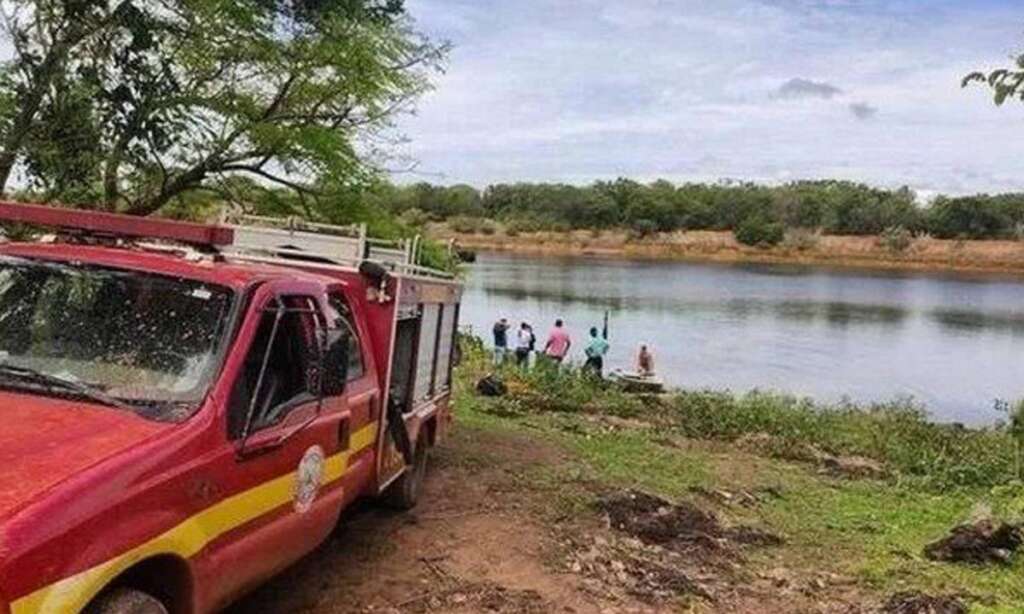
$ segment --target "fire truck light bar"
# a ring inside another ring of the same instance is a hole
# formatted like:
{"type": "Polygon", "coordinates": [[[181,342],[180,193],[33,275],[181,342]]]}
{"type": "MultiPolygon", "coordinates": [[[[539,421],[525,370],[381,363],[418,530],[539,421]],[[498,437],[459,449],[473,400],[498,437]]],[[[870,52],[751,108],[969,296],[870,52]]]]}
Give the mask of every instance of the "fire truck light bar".
{"type": "Polygon", "coordinates": [[[227,227],[141,217],[103,212],[68,209],[47,206],[7,202],[0,202],[0,221],[19,223],[116,236],[169,240],[197,246],[213,247],[233,245],[234,240],[234,230],[227,227]]]}

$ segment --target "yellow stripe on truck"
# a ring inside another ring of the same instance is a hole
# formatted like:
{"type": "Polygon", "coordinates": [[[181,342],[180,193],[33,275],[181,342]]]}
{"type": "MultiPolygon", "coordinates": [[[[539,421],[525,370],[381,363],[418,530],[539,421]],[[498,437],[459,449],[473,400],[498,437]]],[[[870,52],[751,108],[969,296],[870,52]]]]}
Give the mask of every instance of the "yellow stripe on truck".
{"type": "MultiPolygon", "coordinates": [[[[292,472],[223,500],[184,521],[166,532],[106,562],[52,584],[13,602],[11,606],[12,614],[35,614],[63,612],[79,612],[109,583],[136,563],[155,556],[168,554],[191,558],[220,536],[292,502],[296,485],[296,473],[292,472]]],[[[322,485],[328,485],[341,479],[348,469],[349,457],[374,444],[377,433],[377,424],[372,424],[352,434],[350,449],[326,459],[322,485]]]]}

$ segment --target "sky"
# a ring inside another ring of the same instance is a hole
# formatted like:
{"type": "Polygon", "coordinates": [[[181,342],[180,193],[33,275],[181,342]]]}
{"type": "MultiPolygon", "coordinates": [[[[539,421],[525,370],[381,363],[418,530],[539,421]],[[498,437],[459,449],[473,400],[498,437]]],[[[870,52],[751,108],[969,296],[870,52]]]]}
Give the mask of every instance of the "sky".
{"type": "Polygon", "coordinates": [[[445,73],[435,78],[435,90],[421,99],[414,114],[399,119],[399,129],[407,140],[400,153],[416,163],[414,169],[394,174],[398,182],[468,183],[479,187],[498,182],[531,181],[582,183],[625,176],[640,180],[713,181],[728,179],[776,183],[799,179],[840,178],[893,187],[908,185],[923,195],[1024,190],[1024,103],[995,108],[989,92],[980,87],[961,89],[961,77],[974,70],[1007,66],[1015,52],[1024,51],[1024,0],[503,0],[406,0],[417,29],[453,45],[445,73]]]}

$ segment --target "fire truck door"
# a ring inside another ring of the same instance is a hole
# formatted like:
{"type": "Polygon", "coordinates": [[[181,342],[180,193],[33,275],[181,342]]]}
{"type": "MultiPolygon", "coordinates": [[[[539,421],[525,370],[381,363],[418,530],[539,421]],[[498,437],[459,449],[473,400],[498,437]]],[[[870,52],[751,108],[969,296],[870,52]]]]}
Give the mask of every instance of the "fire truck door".
{"type": "Polygon", "coordinates": [[[322,338],[325,319],[322,290],[298,283],[274,285],[257,296],[237,344],[245,360],[238,366],[227,410],[228,441],[225,454],[211,468],[211,481],[221,487],[224,505],[237,503],[237,509],[225,510],[237,525],[208,546],[198,557],[198,577],[217,578],[201,587],[203,603],[219,606],[300,558],[323,540],[335,526],[340,508],[341,494],[337,474],[338,435],[348,414],[344,405],[325,403],[321,397],[322,338]]]}

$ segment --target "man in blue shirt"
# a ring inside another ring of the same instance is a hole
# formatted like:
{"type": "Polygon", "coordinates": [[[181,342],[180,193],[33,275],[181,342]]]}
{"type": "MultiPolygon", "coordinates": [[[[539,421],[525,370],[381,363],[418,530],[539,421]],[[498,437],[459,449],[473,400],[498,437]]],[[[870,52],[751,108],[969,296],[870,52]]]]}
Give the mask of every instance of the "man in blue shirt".
{"type": "Polygon", "coordinates": [[[606,338],[599,335],[599,330],[595,327],[590,328],[590,337],[589,342],[585,349],[586,361],[584,369],[591,370],[600,377],[603,371],[603,359],[611,347],[606,338]]]}

